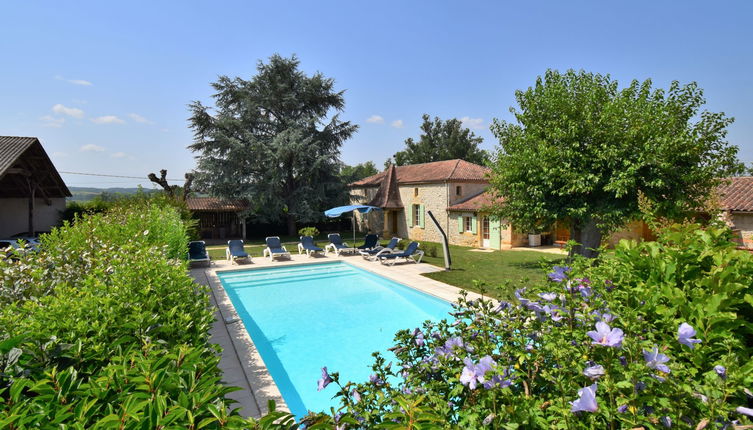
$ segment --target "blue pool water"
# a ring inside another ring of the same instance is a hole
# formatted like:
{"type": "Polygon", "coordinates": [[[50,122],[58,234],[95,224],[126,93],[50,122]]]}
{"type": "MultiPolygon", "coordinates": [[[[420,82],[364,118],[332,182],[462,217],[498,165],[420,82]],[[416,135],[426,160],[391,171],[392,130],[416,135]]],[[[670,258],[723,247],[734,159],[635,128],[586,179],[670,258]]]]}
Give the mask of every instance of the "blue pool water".
{"type": "Polygon", "coordinates": [[[308,411],[329,411],[330,406],[338,406],[332,397],[337,390],[334,384],[321,391],[317,392],[317,381],[321,376],[321,367],[327,366],[330,372],[337,371],[343,383],[347,381],[365,382],[371,373],[372,352],[380,350],[388,360],[394,357],[387,349],[393,345],[394,334],[399,330],[417,328],[426,320],[438,321],[447,317],[451,308],[449,303],[343,262],[326,263],[221,273],[217,274],[292,413],[301,418],[308,411]]]}

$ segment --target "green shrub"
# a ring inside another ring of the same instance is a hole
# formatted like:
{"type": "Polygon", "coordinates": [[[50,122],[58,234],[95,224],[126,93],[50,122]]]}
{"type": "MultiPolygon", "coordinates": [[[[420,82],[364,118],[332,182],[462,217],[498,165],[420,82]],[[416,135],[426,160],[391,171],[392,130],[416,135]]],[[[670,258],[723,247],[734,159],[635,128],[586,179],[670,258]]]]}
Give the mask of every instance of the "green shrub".
{"type": "Polygon", "coordinates": [[[438,253],[438,248],[439,248],[438,244],[434,243],[422,243],[420,247],[425,253],[428,256],[433,257],[437,257],[438,253]]]}
{"type": "Polygon", "coordinates": [[[401,239],[398,243],[396,247],[397,249],[401,250],[405,250],[412,241],[407,239],[401,239]]]}
{"type": "Polygon", "coordinates": [[[308,227],[300,228],[298,232],[300,236],[311,236],[312,238],[316,238],[320,233],[318,229],[317,228],[312,226],[313,227],[308,227]]]}
{"type": "Polygon", "coordinates": [[[397,360],[390,361],[377,354],[369,382],[340,382],[337,373],[330,374],[335,386],[331,393],[341,399],[340,414],[330,417],[331,422],[339,421],[342,428],[556,428],[581,429],[630,428],[747,428],[751,425],[750,389],[753,384],[753,362],[751,354],[753,255],[735,249],[726,229],[686,226],[669,229],[655,242],[620,242],[613,254],[604,254],[597,260],[577,259],[571,267],[555,266],[546,284],[517,289],[515,302],[460,299],[452,314],[453,319],[398,332],[393,349],[397,360]]]}
{"type": "Polygon", "coordinates": [[[195,284],[186,273],[185,257],[187,234],[179,212],[173,207],[151,203],[117,206],[105,214],[85,215],[72,225],[68,224],[43,238],[41,253],[24,255],[16,262],[0,261],[0,428],[195,428],[242,428],[249,424],[235,413],[226,411],[230,403],[224,396],[234,389],[221,386],[217,347],[208,343],[208,331],[213,320],[206,288],[195,284]]]}

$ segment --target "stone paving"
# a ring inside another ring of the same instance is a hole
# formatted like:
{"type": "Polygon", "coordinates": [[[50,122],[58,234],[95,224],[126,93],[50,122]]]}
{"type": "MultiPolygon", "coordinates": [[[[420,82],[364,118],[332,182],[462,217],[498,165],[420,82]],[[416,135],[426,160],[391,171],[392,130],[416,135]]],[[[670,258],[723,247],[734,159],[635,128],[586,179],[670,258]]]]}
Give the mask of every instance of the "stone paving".
{"type": "MultiPolygon", "coordinates": [[[[289,260],[284,259],[271,261],[267,258],[255,257],[248,263],[233,264],[224,260],[214,260],[210,267],[199,267],[191,269],[190,274],[197,282],[211,287],[211,301],[215,309],[215,321],[210,332],[210,341],[220,345],[223,350],[219,366],[223,373],[223,381],[226,385],[238,387],[242,389],[227,396],[238,403],[232,407],[239,407],[242,416],[258,417],[267,413],[268,400],[273,399],[280,410],[288,410],[280,393],[220,282],[216,275],[216,271],[241,270],[327,262],[341,260],[432,295],[451,302],[457,299],[460,289],[423,276],[420,274],[444,270],[428,264],[398,263],[393,266],[382,265],[378,262],[368,261],[357,255],[342,255],[338,257],[331,253],[325,256],[311,257],[293,254],[289,260]]],[[[479,298],[479,294],[469,293],[469,298],[479,298]]]]}

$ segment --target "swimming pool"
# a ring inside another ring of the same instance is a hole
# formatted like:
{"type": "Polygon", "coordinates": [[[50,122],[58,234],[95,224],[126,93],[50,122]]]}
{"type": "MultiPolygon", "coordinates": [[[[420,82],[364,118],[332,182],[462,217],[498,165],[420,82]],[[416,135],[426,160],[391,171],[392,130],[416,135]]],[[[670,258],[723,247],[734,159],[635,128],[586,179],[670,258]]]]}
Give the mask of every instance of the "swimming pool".
{"type": "Polygon", "coordinates": [[[342,383],[349,381],[365,382],[371,373],[372,352],[381,351],[388,361],[394,356],[386,350],[393,345],[394,334],[399,330],[417,328],[426,320],[437,321],[447,317],[452,306],[447,302],[344,262],[334,262],[216,273],[292,413],[301,418],[308,411],[329,411],[330,406],[337,406],[337,402],[331,398],[337,390],[334,384],[321,391],[317,392],[317,381],[321,376],[321,367],[327,366],[330,372],[339,372],[342,383]]]}

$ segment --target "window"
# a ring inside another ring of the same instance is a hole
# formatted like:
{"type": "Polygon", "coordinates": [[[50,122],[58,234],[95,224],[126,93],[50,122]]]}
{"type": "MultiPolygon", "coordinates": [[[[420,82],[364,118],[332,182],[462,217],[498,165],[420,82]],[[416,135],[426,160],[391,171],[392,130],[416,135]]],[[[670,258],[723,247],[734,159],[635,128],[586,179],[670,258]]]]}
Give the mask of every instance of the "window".
{"type": "Polygon", "coordinates": [[[419,226],[420,224],[421,210],[421,205],[413,205],[413,226],[419,226]]]}
{"type": "Polygon", "coordinates": [[[483,225],[482,230],[483,235],[483,239],[490,239],[490,226],[489,217],[485,216],[482,221],[483,225]]]}
{"type": "Polygon", "coordinates": [[[462,187],[460,186],[456,186],[456,196],[458,196],[462,195],[462,187]]]}
{"type": "Polygon", "coordinates": [[[464,216],[463,218],[464,226],[464,231],[469,232],[473,231],[472,230],[472,217],[468,216],[464,216]]]}
{"type": "Polygon", "coordinates": [[[419,188],[415,187],[417,188],[414,188],[414,197],[419,195],[419,188]]]}

